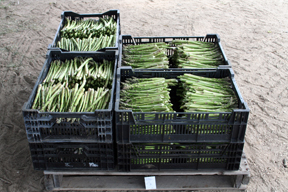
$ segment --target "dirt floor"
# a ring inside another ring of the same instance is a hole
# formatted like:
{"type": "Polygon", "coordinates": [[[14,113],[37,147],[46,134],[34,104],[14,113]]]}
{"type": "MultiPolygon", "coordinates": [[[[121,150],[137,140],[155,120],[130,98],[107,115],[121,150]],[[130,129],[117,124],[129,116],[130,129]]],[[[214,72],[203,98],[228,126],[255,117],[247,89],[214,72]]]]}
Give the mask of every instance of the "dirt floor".
{"type": "Polygon", "coordinates": [[[193,1],[185,0],[180,1],[170,0],[115,0],[105,1],[79,0],[43,1],[21,0],[17,1],[5,0],[0,0],[0,109],[0,191],[23,192],[44,191],[42,172],[33,170],[21,110],[23,103],[27,101],[44,62],[48,44],[51,44],[60,21],[61,11],[70,10],[81,13],[100,13],[113,9],[119,9],[121,18],[121,34],[130,34],[134,36],[183,36],[204,35],[210,33],[218,33],[221,38],[221,42],[227,56],[231,63],[236,74],[236,80],[242,94],[251,109],[246,135],[245,149],[251,170],[252,177],[248,188],[250,192],[277,191],[288,191],[288,168],[283,167],[283,159],[288,160],[288,80],[288,20],[288,2],[284,0],[271,1],[265,0],[244,0],[239,2],[224,0],[197,0],[193,1]]]}

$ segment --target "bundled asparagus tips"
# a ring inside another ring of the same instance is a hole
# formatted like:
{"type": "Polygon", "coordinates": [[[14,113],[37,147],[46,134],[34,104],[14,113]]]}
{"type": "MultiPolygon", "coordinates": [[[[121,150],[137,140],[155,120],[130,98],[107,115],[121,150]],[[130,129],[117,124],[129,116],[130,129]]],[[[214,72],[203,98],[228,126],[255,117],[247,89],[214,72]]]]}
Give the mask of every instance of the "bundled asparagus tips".
{"type": "Polygon", "coordinates": [[[116,42],[117,33],[117,24],[111,16],[106,18],[100,18],[98,21],[90,19],[86,20],[71,20],[66,18],[65,25],[61,31],[61,39],[57,43],[57,47],[67,50],[72,51],[96,51],[103,48],[108,47],[114,47],[116,42]]]}
{"type": "Polygon", "coordinates": [[[134,68],[165,68],[163,69],[169,68],[169,63],[167,55],[167,49],[169,45],[163,42],[159,42],[161,43],[152,43],[136,45],[129,45],[124,47],[123,50],[123,64],[127,66],[131,66],[134,68]]]}
{"type": "MultiPolygon", "coordinates": [[[[111,91],[113,76],[113,62],[103,60],[103,63],[97,63],[91,58],[80,58],[75,57],[75,59],[63,61],[56,60],[51,62],[50,68],[45,79],[38,87],[32,107],[32,109],[37,109],[41,111],[52,112],[92,112],[98,109],[107,109],[109,105],[111,95],[111,91]]],[[[72,123],[78,119],[74,118],[69,118],[65,120],[67,122],[71,121],[72,123]]],[[[56,122],[59,123],[65,118],[58,118],[56,122]]]]}
{"type": "Polygon", "coordinates": [[[235,93],[231,87],[231,81],[226,78],[213,78],[201,77],[196,75],[188,74],[183,75],[179,76],[183,88],[179,90],[178,94],[182,99],[182,107],[185,112],[229,112],[238,107],[238,100],[235,93]]]}
{"type": "Polygon", "coordinates": [[[98,37],[92,37],[92,35],[91,35],[86,38],[82,39],[78,38],[68,38],[62,37],[60,41],[58,41],[57,46],[63,49],[71,51],[96,51],[103,48],[107,47],[111,47],[115,46],[116,40],[116,35],[101,35],[98,37]]]}
{"type": "Polygon", "coordinates": [[[60,82],[68,82],[68,88],[72,89],[76,83],[82,84],[85,78],[86,83],[84,87],[86,91],[89,87],[106,87],[111,88],[112,84],[113,76],[113,62],[109,61],[103,60],[103,63],[99,63],[95,62],[92,58],[85,58],[77,57],[73,59],[61,62],[60,60],[51,61],[51,65],[47,75],[42,84],[48,84],[48,85],[60,82]]]}
{"type": "Polygon", "coordinates": [[[113,17],[108,17],[106,18],[100,18],[98,21],[90,19],[84,20],[85,19],[79,20],[73,20],[66,18],[65,20],[65,24],[61,31],[61,37],[67,38],[69,39],[74,38],[78,38],[82,39],[90,37],[95,38],[97,38],[101,36],[108,36],[112,35],[115,36],[116,34],[117,29],[117,25],[116,21],[114,21],[113,17]]]}
{"type": "Polygon", "coordinates": [[[150,50],[150,49],[154,47],[157,48],[168,48],[169,46],[169,44],[167,44],[164,42],[159,42],[157,43],[149,43],[143,44],[133,45],[129,45],[125,46],[124,50],[129,51],[129,50],[134,51],[150,50]]]}
{"type": "Polygon", "coordinates": [[[221,53],[219,48],[216,44],[209,42],[196,41],[180,40],[173,40],[172,43],[173,44],[177,46],[177,48],[174,53],[172,60],[176,65],[176,67],[183,68],[215,68],[220,65],[224,65],[224,60],[221,53]]]}
{"type": "Polygon", "coordinates": [[[87,91],[85,91],[83,84],[79,87],[77,83],[73,89],[65,87],[66,83],[63,84],[59,83],[57,85],[53,85],[49,87],[47,86],[42,86],[42,84],[39,85],[38,88],[35,99],[33,104],[32,109],[37,109],[41,111],[54,112],[92,112],[98,109],[105,109],[108,107],[111,94],[111,90],[106,88],[97,88],[97,91],[91,88],[87,91]]]}
{"type": "Polygon", "coordinates": [[[173,45],[177,45],[175,46],[180,45],[187,44],[192,46],[199,47],[199,46],[202,47],[209,47],[214,46],[214,43],[210,42],[197,41],[183,40],[178,39],[174,40],[170,43],[173,45]]]}
{"type": "Polygon", "coordinates": [[[122,83],[122,89],[120,95],[120,109],[128,109],[132,110],[136,112],[173,112],[172,105],[170,101],[170,96],[169,94],[170,90],[169,86],[173,85],[177,83],[177,79],[171,79],[167,80],[164,78],[131,78],[126,80],[126,81],[122,83]]]}

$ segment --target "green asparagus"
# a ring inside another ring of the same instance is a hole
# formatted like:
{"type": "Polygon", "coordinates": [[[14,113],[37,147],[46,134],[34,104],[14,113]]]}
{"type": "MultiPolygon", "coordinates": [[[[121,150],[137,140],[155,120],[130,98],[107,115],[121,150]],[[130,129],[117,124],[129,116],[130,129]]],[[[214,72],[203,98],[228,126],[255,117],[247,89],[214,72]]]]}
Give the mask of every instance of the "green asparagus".
{"type": "Polygon", "coordinates": [[[90,19],[84,20],[85,19],[77,20],[65,19],[65,24],[61,31],[61,39],[57,43],[57,47],[67,50],[72,51],[96,51],[103,48],[108,47],[114,47],[116,42],[117,32],[117,24],[111,16],[107,18],[100,18],[98,21],[90,19]]]}
{"type": "Polygon", "coordinates": [[[185,74],[178,77],[181,82],[181,87],[178,91],[178,96],[183,99],[181,101],[182,104],[181,108],[186,112],[229,112],[238,107],[238,101],[235,93],[231,87],[231,83],[228,78],[210,78],[189,74],[185,74]]]}
{"type": "Polygon", "coordinates": [[[216,44],[209,42],[196,41],[180,40],[173,40],[171,43],[177,47],[172,57],[172,60],[175,65],[175,67],[180,68],[215,68],[220,65],[224,65],[225,63],[219,48],[216,44]]]}
{"type": "MultiPolygon", "coordinates": [[[[85,58],[77,57],[73,59],[64,61],[56,60],[52,61],[46,77],[41,84],[39,84],[32,107],[32,109],[37,109],[41,111],[54,112],[92,112],[98,109],[104,109],[108,108],[110,99],[113,76],[113,62],[103,60],[103,63],[97,63],[91,58],[85,58]]],[[[66,120],[74,122],[75,118],[66,120]]],[[[56,121],[61,123],[61,118],[56,121]]]]}
{"type": "Polygon", "coordinates": [[[167,48],[169,48],[169,45],[163,42],[159,42],[161,43],[151,43],[135,45],[128,45],[123,48],[123,65],[130,66],[134,68],[161,68],[165,69],[169,68],[169,63],[167,55],[167,48]]]}

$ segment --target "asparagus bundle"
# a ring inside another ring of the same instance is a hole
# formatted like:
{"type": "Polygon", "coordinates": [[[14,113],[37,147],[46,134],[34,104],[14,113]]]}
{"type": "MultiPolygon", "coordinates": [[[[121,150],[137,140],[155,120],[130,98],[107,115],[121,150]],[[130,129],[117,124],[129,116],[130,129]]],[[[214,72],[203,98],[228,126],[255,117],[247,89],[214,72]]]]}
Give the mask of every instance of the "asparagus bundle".
{"type": "Polygon", "coordinates": [[[238,100],[235,93],[231,87],[231,82],[226,78],[213,78],[201,77],[196,75],[188,74],[183,75],[179,76],[181,83],[182,87],[183,88],[179,89],[178,95],[182,98],[181,102],[182,104],[181,108],[186,112],[228,112],[238,107],[238,100]]]}
{"type": "MultiPolygon", "coordinates": [[[[104,109],[108,107],[111,94],[111,89],[108,89],[112,86],[113,72],[112,63],[104,60],[102,65],[97,63],[91,58],[84,59],[80,57],[81,58],[76,58],[62,62],[58,60],[52,62],[46,77],[43,82],[39,84],[32,108],[33,109],[37,109],[41,111],[56,112],[92,112],[98,109],[104,109]]],[[[73,118],[66,120],[74,122],[77,119],[73,118]]],[[[56,120],[61,123],[61,118],[56,120]]]]}
{"type": "Polygon", "coordinates": [[[169,45],[163,42],[159,42],[161,43],[152,43],[136,45],[128,45],[123,48],[123,61],[124,65],[132,66],[134,68],[162,68],[164,69],[169,68],[169,63],[167,55],[167,49],[169,45]]]}
{"type": "Polygon", "coordinates": [[[97,63],[91,58],[86,58],[76,57],[72,60],[67,60],[63,62],[59,60],[52,61],[50,68],[46,77],[43,82],[43,84],[49,83],[54,83],[63,82],[67,81],[70,89],[74,87],[76,83],[82,84],[85,79],[85,87],[86,91],[89,87],[106,87],[111,88],[112,84],[113,74],[113,63],[104,59],[102,63],[97,63]]]}
{"type": "Polygon", "coordinates": [[[106,88],[100,88],[98,87],[95,91],[93,88],[89,88],[86,92],[83,84],[79,87],[79,83],[76,83],[75,87],[71,89],[68,88],[68,83],[64,82],[63,84],[59,82],[58,84],[54,85],[40,84],[38,87],[37,93],[33,104],[32,109],[37,109],[41,111],[56,112],[92,112],[98,109],[103,109],[108,107],[111,91],[106,88]]]}
{"type": "Polygon", "coordinates": [[[102,35],[108,35],[106,36],[115,35],[116,33],[117,28],[117,24],[114,20],[112,16],[107,18],[100,18],[97,22],[97,20],[90,19],[84,20],[73,20],[66,18],[65,26],[62,28],[61,33],[61,37],[68,38],[81,38],[95,37],[99,37],[102,35]]]}
{"type": "Polygon", "coordinates": [[[116,41],[116,35],[109,35],[111,36],[104,35],[106,36],[101,36],[97,38],[95,37],[89,37],[84,39],[76,38],[61,38],[61,39],[58,43],[58,47],[59,47],[66,50],[73,51],[96,51],[102,48],[108,47],[112,47],[115,45],[116,41]]]}
{"type": "Polygon", "coordinates": [[[65,25],[62,29],[60,33],[61,33],[61,40],[57,42],[57,47],[71,51],[95,51],[105,47],[113,47],[116,42],[117,33],[116,35],[117,29],[117,24],[112,17],[108,18],[100,18],[98,21],[90,19],[86,20],[74,20],[66,19],[65,25]]]}
{"type": "Polygon", "coordinates": [[[153,78],[134,78],[136,77],[128,79],[122,83],[123,86],[121,90],[120,97],[120,109],[129,109],[135,112],[173,112],[172,105],[170,101],[170,90],[169,86],[173,86],[177,83],[177,79],[153,78]]]}
{"type": "Polygon", "coordinates": [[[209,42],[196,41],[178,40],[174,40],[173,39],[172,44],[176,44],[177,48],[174,53],[173,57],[173,61],[176,65],[176,67],[181,68],[215,68],[220,65],[224,65],[224,60],[221,53],[219,48],[216,44],[209,42]]]}

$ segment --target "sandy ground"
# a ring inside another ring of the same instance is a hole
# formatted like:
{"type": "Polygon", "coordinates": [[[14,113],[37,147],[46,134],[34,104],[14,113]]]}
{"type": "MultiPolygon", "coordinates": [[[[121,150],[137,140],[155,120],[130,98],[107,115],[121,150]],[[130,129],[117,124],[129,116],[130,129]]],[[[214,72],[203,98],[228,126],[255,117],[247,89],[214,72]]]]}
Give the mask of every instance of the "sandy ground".
{"type": "Polygon", "coordinates": [[[284,0],[271,1],[265,0],[244,0],[240,2],[224,0],[198,0],[192,1],[184,0],[180,1],[168,0],[142,0],[138,1],[128,0],[93,1],[89,0],[34,1],[30,0],[0,0],[0,109],[0,191],[43,191],[43,176],[41,172],[33,170],[21,110],[23,103],[27,101],[44,62],[48,44],[52,42],[60,21],[61,11],[70,10],[81,13],[100,13],[112,9],[119,9],[121,17],[121,28],[122,34],[130,34],[134,36],[183,36],[204,35],[208,33],[218,33],[227,56],[231,63],[236,74],[236,80],[243,96],[251,109],[251,113],[246,133],[246,142],[245,149],[251,169],[252,178],[248,188],[250,192],[259,191],[288,191],[288,168],[284,168],[282,161],[285,157],[288,161],[288,104],[288,69],[287,64],[288,56],[288,2],[284,0]]]}

